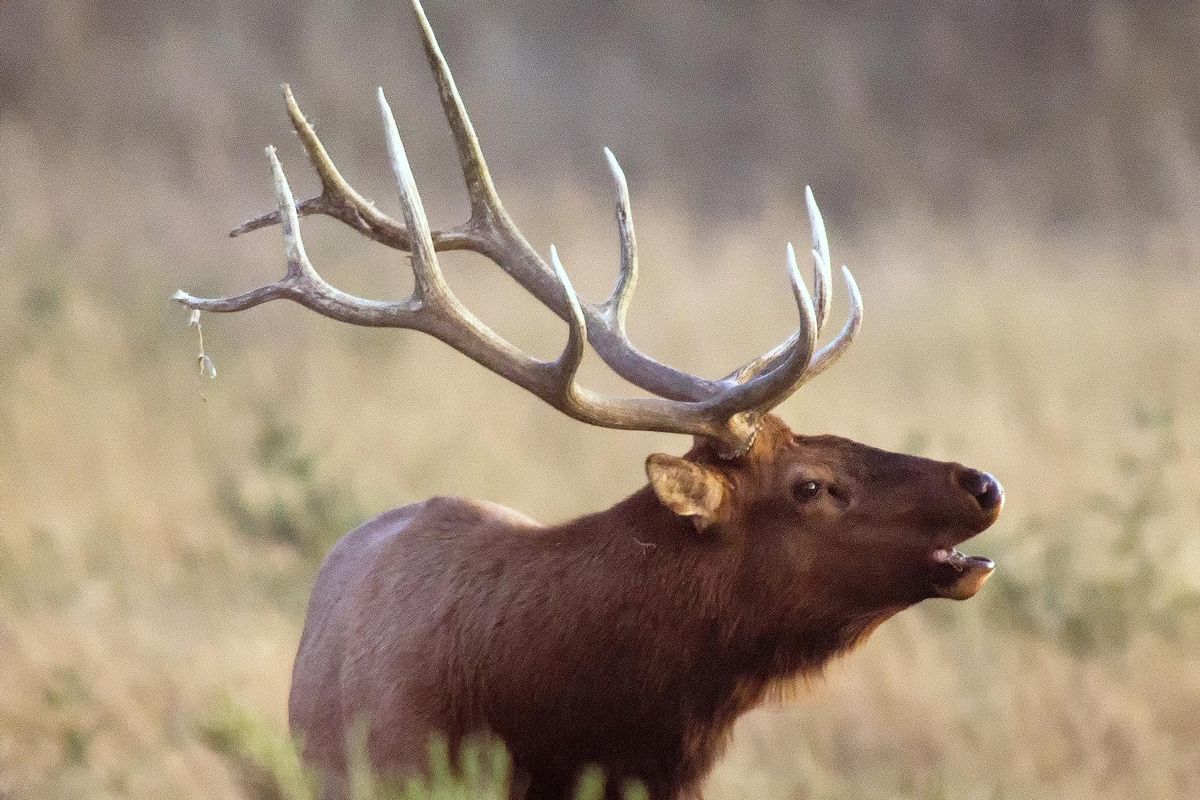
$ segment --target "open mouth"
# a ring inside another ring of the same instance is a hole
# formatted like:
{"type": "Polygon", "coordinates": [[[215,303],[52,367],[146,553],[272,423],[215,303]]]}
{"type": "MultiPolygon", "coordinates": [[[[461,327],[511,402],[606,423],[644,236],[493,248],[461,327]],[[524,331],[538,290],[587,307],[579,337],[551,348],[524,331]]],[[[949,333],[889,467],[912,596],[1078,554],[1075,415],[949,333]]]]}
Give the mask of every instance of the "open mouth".
{"type": "Polygon", "coordinates": [[[933,586],[938,596],[959,600],[965,600],[975,595],[991,575],[996,565],[990,558],[962,554],[956,548],[938,548],[932,554],[935,572],[933,586]]]}

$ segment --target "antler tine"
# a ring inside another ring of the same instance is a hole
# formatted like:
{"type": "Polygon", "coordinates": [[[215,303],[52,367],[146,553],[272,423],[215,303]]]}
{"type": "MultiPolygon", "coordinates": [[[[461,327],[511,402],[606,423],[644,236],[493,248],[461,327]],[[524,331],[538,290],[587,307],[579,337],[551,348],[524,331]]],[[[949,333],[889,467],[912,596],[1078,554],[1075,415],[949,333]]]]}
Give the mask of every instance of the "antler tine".
{"type": "MultiPolygon", "coordinates": [[[[780,403],[810,380],[820,374],[837,360],[848,347],[860,329],[863,315],[863,304],[859,288],[848,267],[842,265],[842,272],[850,302],[849,315],[838,335],[813,355],[807,368],[795,377],[794,382],[777,397],[775,404],[780,403]]],[[[751,363],[726,378],[725,383],[745,383],[764,375],[771,374],[779,370],[784,355],[794,346],[799,334],[795,332],[791,337],[751,363]]]]}
{"type": "Polygon", "coordinates": [[[277,211],[272,212],[278,219],[283,221],[283,235],[286,258],[286,273],[283,279],[238,295],[215,298],[202,298],[194,296],[181,289],[176,291],[172,299],[194,310],[218,312],[236,312],[287,296],[299,271],[293,264],[294,255],[305,258],[302,242],[298,243],[298,217],[293,224],[294,200],[273,146],[267,146],[265,151],[271,163],[274,187],[278,205],[277,211]]]}
{"type": "Polygon", "coordinates": [[[431,301],[438,302],[451,293],[441,272],[432,240],[427,218],[395,120],[382,88],[377,89],[377,97],[385,129],[385,137],[390,163],[399,189],[405,223],[409,236],[408,248],[415,279],[414,295],[424,303],[431,301]]]}
{"type": "Polygon", "coordinates": [[[331,318],[357,325],[392,327],[406,327],[415,309],[410,301],[390,302],[370,300],[353,296],[330,285],[314,269],[305,250],[300,232],[299,216],[293,194],[273,146],[267,146],[266,152],[270,162],[279,215],[282,223],[287,270],[283,279],[239,295],[216,298],[198,298],[180,289],[171,298],[192,309],[217,312],[236,312],[276,299],[289,299],[331,318]]]}
{"type": "Polygon", "coordinates": [[[624,172],[612,151],[606,146],[604,152],[614,183],[616,195],[616,216],[620,248],[620,263],[618,279],[610,296],[598,309],[600,314],[624,336],[626,315],[638,278],[637,248],[628,185],[624,172]]]}
{"type": "Polygon", "coordinates": [[[805,202],[811,228],[812,240],[812,254],[814,262],[814,290],[818,327],[818,331],[822,330],[827,322],[830,312],[831,286],[832,280],[828,240],[822,214],[816,201],[810,186],[805,186],[805,202]]]}
{"type": "Polygon", "coordinates": [[[550,264],[567,297],[571,313],[568,328],[568,341],[561,355],[555,364],[560,376],[563,398],[574,406],[579,404],[578,392],[575,377],[584,357],[587,341],[587,326],[581,302],[560,260],[556,246],[551,243],[550,250],[550,264]]]}
{"type": "MultiPolygon", "coordinates": [[[[405,228],[356,191],[345,179],[332,160],[312,125],[302,112],[289,85],[285,83],[282,87],[287,111],[293,127],[305,150],[322,186],[321,193],[297,203],[298,216],[318,213],[333,217],[373,240],[394,248],[405,250],[409,247],[409,235],[405,228]]],[[[430,231],[437,250],[465,249],[471,246],[471,236],[460,228],[430,231]]],[[[280,223],[282,214],[276,210],[256,217],[233,229],[229,236],[236,237],[252,231],[280,223]]]]}
{"type": "MultiPolygon", "coordinates": [[[[285,83],[282,87],[286,107],[294,128],[304,146],[322,187],[322,194],[300,202],[297,207],[298,214],[321,213],[342,217],[348,225],[367,235],[375,228],[385,227],[397,241],[407,242],[407,233],[396,223],[378,210],[347,183],[329,156],[313,127],[301,112],[289,85],[285,83]]],[[[234,237],[281,221],[279,211],[274,211],[249,221],[230,232],[234,237]]]]}
{"type": "Polygon", "coordinates": [[[839,358],[853,340],[861,326],[863,314],[863,305],[860,290],[850,270],[846,265],[842,265],[842,273],[850,301],[850,310],[847,320],[838,335],[815,355],[802,383],[793,388],[797,389],[803,383],[819,374],[839,358]]]}
{"type": "Polygon", "coordinates": [[[429,21],[419,0],[411,0],[427,59],[436,81],[443,109],[454,138],[469,196],[473,220],[483,225],[492,214],[502,218],[506,216],[492,180],[472,123],[458,90],[451,71],[441,51],[429,21]]]}
{"type": "MultiPolygon", "coordinates": [[[[823,330],[830,314],[832,281],[828,240],[822,214],[810,187],[805,187],[805,199],[812,235],[812,252],[814,263],[814,291],[818,334],[823,330]]],[[[844,351],[860,327],[862,313],[861,296],[847,267],[843,266],[843,274],[846,280],[851,302],[850,314],[847,322],[834,340],[817,352],[806,375],[795,388],[825,369],[844,351]]],[[[795,334],[724,378],[723,383],[746,383],[777,368],[785,354],[795,344],[796,338],[795,334]]],[[[790,242],[787,247],[792,250],[790,242]]]]}
{"type": "Polygon", "coordinates": [[[751,410],[764,413],[787,396],[790,387],[800,381],[808,369],[813,356],[818,329],[818,321],[812,298],[806,287],[798,266],[793,245],[788,243],[785,251],[789,277],[801,316],[800,325],[782,348],[778,348],[776,365],[771,369],[749,379],[731,383],[730,387],[721,395],[722,404],[746,414],[751,410]]]}

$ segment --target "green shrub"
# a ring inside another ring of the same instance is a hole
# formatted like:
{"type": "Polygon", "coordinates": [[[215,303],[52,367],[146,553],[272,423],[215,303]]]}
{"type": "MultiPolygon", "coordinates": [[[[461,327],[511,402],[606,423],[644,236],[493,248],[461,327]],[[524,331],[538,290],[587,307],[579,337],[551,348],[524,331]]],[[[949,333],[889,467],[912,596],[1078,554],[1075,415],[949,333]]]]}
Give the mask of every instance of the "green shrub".
{"type": "Polygon", "coordinates": [[[242,535],[286,544],[308,559],[319,560],[334,542],[364,518],[359,505],[350,488],[321,472],[318,457],[303,445],[299,427],[278,419],[272,412],[265,412],[255,445],[254,464],[269,485],[268,497],[250,498],[243,489],[244,481],[242,476],[226,472],[218,475],[215,491],[218,508],[242,535]]]}
{"type": "Polygon", "coordinates": [[[1091,496],[1084,507],[1069,511],[1060,519],[1029,518],[1023,540],[1039,542],[1040,559],[1022,569],[998,570],[988,588],[988,610],[994,617],[1029,633],[1057,640],[1076,655],[1091,656],[1125,649],[1138,631],[1149,631],[1170,640],[1184,635],[1200,609],[1200,594],[1170,569],[1183,539],[1156,535],[1151,526],[1175,511],[1167,475],[1180,456],[1174,414],[1168,406],[1137,405],[1130,414],[1132,440],[1139,446],[1120,449],[1116,456],[1117,487],[1091,496]],[[1112,534],[1106,538],[1100,534],[1107,529],[1112,534]]]}
{"type": "MultiPolygon", "coordinates": [[[[349,795],[351,800],[507,800],[511,777],[511,762],[503,745],[497,741],[473,742],[464,745],[454,760],[445,741],[435,738],[429,745],[429,768],[426,775],[397,782],[376,778],[365,764],[363,737],[360,733],[351,737],[352,765],[349,776],[349,795]]],[[[320,795],[318,778],[302,765],[296,745],[256,714],[238,706],[229,697],[222,697],[200,725],[201,738],[210,748],[224,756],[240,775],[247,792],[253,800],[317,800],[320,795]]],[[[575,800],[603,800],[606,781],[601,770],[592,766],[580,775],[575,800]]],[[[632,783],[623,788],[625,800],[648,800],[647,792],[638,784],[632,783]]]]}

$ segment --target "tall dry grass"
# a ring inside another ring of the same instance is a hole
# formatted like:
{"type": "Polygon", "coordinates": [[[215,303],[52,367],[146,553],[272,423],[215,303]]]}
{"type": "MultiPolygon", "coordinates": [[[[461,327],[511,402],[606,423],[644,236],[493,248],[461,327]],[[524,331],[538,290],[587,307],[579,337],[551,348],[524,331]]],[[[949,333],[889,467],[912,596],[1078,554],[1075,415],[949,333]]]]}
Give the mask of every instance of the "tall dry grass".
{"type": "MultiPolygon", "coordinates": [[[[245,763],[213,743],[212,716],[228,699],[280,735],[288,673],[315,559],[331,535],[379,510],[438,492],[486,497],[550,519],[599,508],[638,486],[644,453],[685,446],[670,436],[605,432],[576,425],[433,342],[414,334],[349,330],[284,304],[229,318],[205,316],[207,347],[221,373],[214,383],[195,375],[195,336],[165,299],[177,284],[213,290],[243,286],[278,272],[277,236],[269,232],[230,244],[202,214],[178,226],[192,203],[221,210],[222,198],[183,198],[138,176],[110,175],[79,160],[54,163],[16,125],[0,129],[5,171],[0,356],[5,389],[0,414],[0,648],[0,789],[15,798],[246,797],[245,763]],[[85,176],[107,192],[64,201],[56,189],[69,176],[85,176]],[[127,204],[129,225],[118,227],[99,205],[127,204]],[[151,232],[130,233],[141,215],[164,210],[151,232]]],[[[901,215],[850,232],[833,223],[835,253],[856,267],[868,305],[865,330],[846,361],[781,409],[796,426],[975,464],[999,474],[1011,498],[1004,517],[975,547],[1000,561],[999,578],[969,604],[929,604],[898,617],[794,704],[747,716],[711,783],[711,797],[1192,797],[1200,788],[1197,569],[1200,347],[1190,234],[1164,225],[1138,268],[1088,238],[1054,240],[988,219],[956,226],[901,215]]],[[[758,220],[708,233],[698,245],[684,214],[650,197],[637,204],[646,271],[631,325],[639,343],[668,360],[712,375],[770,344],[792,324],[781,266],[781,241],[804,235],[794,205],[779,200],[758,220]]],[[[513,209],[539,242],[554,237],[578,282],[593,296],[608,286],[615,257],[606,200],[560,186],[548,196],[518,196],[513,209]]],[[[452,282],[474,309],[517,342],[548,354],[562,342],[561,326],[480,261],[450,259],[452,282]]],[[[305,223],[314,257],[332,280],[382,292],[403,292],[403,261],[349,239],[330,223],[305,223]]],[[[592,364],[588,379],[605,386],[612,380],[592,364]]]]}
{"type": "MultiPolygon", "coordinates": [[[[1019,19],[974,84],[967,52],[988,19],[913,18],[883,59],[888,18],[825,13],[813,29],[786,4],[760,3],[738,37],[696,36],[723,13],[621,10],[580,46],[595,57],[562,80],[593,92],[576,117],[578,92],[553,93],[569,17],[492,13],[444,33],[463,57],[513,212],[541,251],[556,242],[578,287],[593,298],[609,289],[617,254],[601,167],[560,178],[572,143],[608,135],[629,166],[645,268],[630,322],[636,341],[667,362],[714,375],[771,345],[794,324],[782,266],[782,242],[803,239],[797,180],[811,177],[828,213],[836,257],[852,264],[867,299],[866,327],[848,357],[781,409],[793,426],[972,464],[997,473],[1009,492],[1005,517],[974,546],[999,561],[998,576],[971,603],[930,603],[897,617],[793,704],[748,715],[709,785],[711,798],[1188,798],[1200,796],[1200,538],[1200,344],[1195,164],[1185,47],[1190,16],[1169,32],[1160,7],[1097,2],[1065,28],[1073,48],[1033,47],[1012,85],[1031,89],[1071,74],[1082,93],[1060,114],[1050,89],[1009,117],[991,91],[1024,38],[1019,19]],[[758,126],[758,115],[693,131],[737,84],[722,64],[748,69],[762,115],[785,120],[808,97],[833,99],[804,112],[799,128],[758,126]],[[676,65],[663,85],[645,64],[596,52],[628,33],[634,13],[650,14],[649,32],[677,30],[662,52],[645,30],[636,49],[676,65]],[[889,118],[905,76],[949,76],[938,104],[889,118]],[[816,83],[766,82],[791,47],[816,83]],[[687,99],[680,140],[669,112],[693,73],[707,76],[687,99]],[[763,160],[725,158],[755,129],[763,160]],[[612,66],[636,95],[628,106],[606,77],[612,66]],[[780,29],[786,42],[745,57],[780,29]],[[700,158],[695,181],[676,166],[700,158]],[[946,127],[958,115],[983,127],[946,127]],[[947,59],[907,69],[935,51],[947,59]]],[[[295,76],[350,175],[389,205],[367,87],[384,82],[409,112],[402,122],[435,221],[457,220],[461,198],[419,62],[375,23],[368,3],[346,17],[319,3],[280,29],[274,4],[217,4],[208,16],[174,3],[156,18],[137,3],[0,6],[0,165],[0,795],[9,798],[268,798],[289,673],[314,564],[333,536],[377,511],[439,492],[489,498],[549,520],[600,508],[639,486],[645,453],[685,447],[677,438],[581,427],[419,334],[350,330],[285,304],[203,322],[217,381],[195,375],[195,335],[166,299],[175,288],[226,292],[276,276],[282,264],[275,232],[229,241],[226,230],[269,202],[265,166],[245,155],[275,139],[296,185],[312,184],[265,86],[295,76]]],[[[445,260],[455,291],[509,338],[543,356],[559,349],[564,329],[482,260],[454,256],[445,260]]],[[[395,296],[410,282],[402,259],[356,239],[327,220],[304,222],[311,253],[328,278],[354,291],[395,296]]],[[[584,376],[602,388],[618,384],[592,362],[584,376]]],[[[468,19],[471,10],[449,3],[442,20],[468,19]]]]}

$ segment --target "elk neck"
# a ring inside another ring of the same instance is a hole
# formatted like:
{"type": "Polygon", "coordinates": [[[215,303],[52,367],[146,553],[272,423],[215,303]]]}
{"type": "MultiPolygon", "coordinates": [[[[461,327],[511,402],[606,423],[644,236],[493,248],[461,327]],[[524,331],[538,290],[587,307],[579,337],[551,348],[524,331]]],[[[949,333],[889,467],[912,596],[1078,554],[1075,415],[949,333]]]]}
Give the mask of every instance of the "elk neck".
{"type": "Polygon", "coordinates": [[[557,547],[576,551],[565,562],[585,573],[565,579],[565,585],[586,590],[590,619],[606,628],[605,641],[624,634],[645,669],[678,677],[696,702],[722,706],[734,717],[753,706],[778,684],[819,670],[829,659],[856,645],[885,617],[824,605],[819,587],[809,587],[753,539],[753,531],[739,539],[717,531],[698,531],[691,521],[664,508],[648,485],[605,511],[579,518],[546,532],[557,547]]]}

